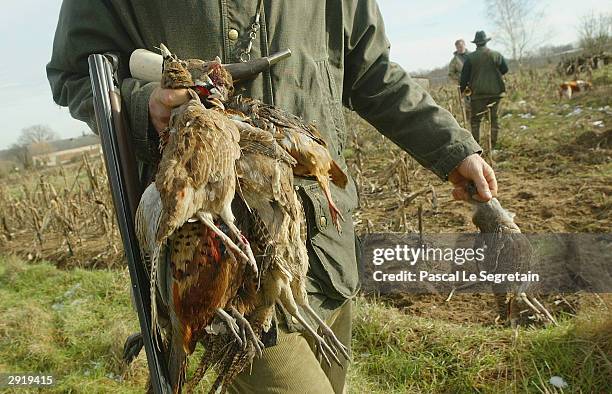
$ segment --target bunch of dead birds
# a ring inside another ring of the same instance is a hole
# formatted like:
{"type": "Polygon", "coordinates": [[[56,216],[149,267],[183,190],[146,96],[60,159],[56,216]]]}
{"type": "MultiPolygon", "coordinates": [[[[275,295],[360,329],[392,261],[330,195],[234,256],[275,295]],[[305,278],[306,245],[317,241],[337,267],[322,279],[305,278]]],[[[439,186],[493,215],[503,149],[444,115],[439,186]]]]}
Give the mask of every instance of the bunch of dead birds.
{"type": "Polygon", "coordinates": [[[330,181],[340,187],[346,187],[347,177],[331,156],[319,131],[298,117],[254,99],[233,95],[233,77],[220,61],[180,60],[162,45],[163,65],[161,88],[188,89],[190,100],[172,111],[168,127],[160,136],[161,157],[155,179],[145,190],[136,213],[136,232],[150,275],[151,294],[157,294],[151,308],[156,345],[165,349],[173,392],[180,392],[185,384],[190,391],[213,365],[218,374],[210,392],[225,391],[233,378],[263,352],[262,335],[271,329],[277,302],[311,335],[322,359],[329,364],[349,355],[347,349],[308,304],[305,283],[308,262],[303,210],[294,185],[294,175],[312,177],[317,180],[329,202],[330,214],[338,231],[343,218],[330,194],[330,181]],[[194,350],[198,342],[204,344],[204,352],[194,376],[186,382],[187,358],[194,350]],[[319,325],[317,332],[301,314],[298,305],[319,325]]]}

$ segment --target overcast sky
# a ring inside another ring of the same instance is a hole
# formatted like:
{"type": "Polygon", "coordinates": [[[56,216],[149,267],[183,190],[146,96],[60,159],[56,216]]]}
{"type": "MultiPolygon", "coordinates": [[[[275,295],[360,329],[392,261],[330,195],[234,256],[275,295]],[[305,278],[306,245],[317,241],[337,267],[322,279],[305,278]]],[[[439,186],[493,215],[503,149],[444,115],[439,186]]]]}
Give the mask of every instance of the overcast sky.
{"type": "MultiPolygon", "coordinates": [[[[64,138],[77,136],[88,130],[84,123],[71,119],[67,110],[53,103],[45,72],[45,66],[50,57],[52,41],[60,6],[62,0],[2,0],[2,12],[0,16],[0,51],[2,58],[0,65],[0,118],[3,122],[0,149],[6,148],[16,141],[21,129],[34,124],[46,124],[64,138]]],[[[392,58],[409,71],[425,70],[441,66],[450,60],[455,39],[462,37],[470,42],[476,30],[484,29],[492,35],[493,30],[485,15],[484,1],[451,0],[378,0],[386,23],[387,33],[392,44],[392,58]]],[[[597,12],[612,12],[612,3],[608,0],[548,0],[550,5],[541,23],[542,30],[547,32],[544,44],[564,44],[577,41],[576,18],[593,10],[597,12]]],[[[496,47],[494,39],[489,46],[496,47]]]]}

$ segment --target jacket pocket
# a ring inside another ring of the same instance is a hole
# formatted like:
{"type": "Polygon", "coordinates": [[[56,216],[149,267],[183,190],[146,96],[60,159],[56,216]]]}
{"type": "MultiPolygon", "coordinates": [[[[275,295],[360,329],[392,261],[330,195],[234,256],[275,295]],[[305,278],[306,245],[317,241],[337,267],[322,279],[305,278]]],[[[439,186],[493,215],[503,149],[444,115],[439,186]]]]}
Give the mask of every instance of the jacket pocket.
{"type": "Polygon", "coordinates": [[[304,208],[308,225],[308,243],[310,259],[310,273],[316,278],[323,293],[333,298],[339,299],[350,298],[355,295],[359,287],[359,279],[356,256],[354,228],[352,218],[352,213],[357,205],[357,196],[354,181],[350,177],[347,186],[343,189],[331,184],[331,192],[335,203],[344,217],[344,221],[340,220],[341,233],[339,234],[332,221],[328,203],[319,185],[314,181],[301,178],[296,180],[304,208]]]}

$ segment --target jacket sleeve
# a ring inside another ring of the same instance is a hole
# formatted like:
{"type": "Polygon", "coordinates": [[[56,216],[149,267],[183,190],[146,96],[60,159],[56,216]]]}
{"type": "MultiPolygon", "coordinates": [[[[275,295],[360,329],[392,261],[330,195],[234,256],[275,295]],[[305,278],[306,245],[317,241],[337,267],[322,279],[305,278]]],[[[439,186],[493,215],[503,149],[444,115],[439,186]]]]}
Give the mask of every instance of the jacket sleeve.
{"type": "Polygon", "coordinates": [[[137,45],[142,46],[142,42],[134,42],[138,37],[130,32],[136,30],[128,22],[112,5],[110,1],[98,0],[64,0],[61,9],[54,39],[51,59],[46,68],[47,75],[55,103],[68,107],[72,116],[76,119],[86,122],[94,132],[98,133],[94,115],[93,102],[87,59],[90,54],[112,52],[118,55],[120,59],[119,75],[124,78],[121,85],[121,91],[129,122],[136,153],[139,159],[147,162],[151,160],[148,147],[151,133],[148,118],[148,100],[155,83],[144,84],[137,80],[130,78],[128,68],[129,56],[137,45]]]}
{"type": "Polygon", "coordinates": [[[471,71],[471,62],[469,58],[468,57],[464,63],[460,79],[460,88],[461,92],[464,92],[469,83],[471,71]]]}
{"type": "Polygon", "coordinates": [[[451,60],[449,64],[448,77],[454,82],[458,82],[460,74],[460,73],[458,65],[457,58],[454,56],[451,60]]]}
{"type": "Polygon", "coordinates": [[[509,71],[509,68],[507,64],[506,59],[502,56],[500,54],[501,62],[499,68],[501,74],[504,75],[509,71]]]}
{"type": "Polygon", "coordinates": [[[437,105],[426,91],[422,88],[398,65],[389,60],[390,45],[385,34],[382,17],[375,0],[345,0],[345,41],[344,56],[345,66],[343,100],[344,105],[354,110],[378,130],[411,155],[422,165],[430,169],[439,177],[446,180],[450,172],[468,155],[483,151],[469,132],[461,128],[451,114],[437,105]]]}

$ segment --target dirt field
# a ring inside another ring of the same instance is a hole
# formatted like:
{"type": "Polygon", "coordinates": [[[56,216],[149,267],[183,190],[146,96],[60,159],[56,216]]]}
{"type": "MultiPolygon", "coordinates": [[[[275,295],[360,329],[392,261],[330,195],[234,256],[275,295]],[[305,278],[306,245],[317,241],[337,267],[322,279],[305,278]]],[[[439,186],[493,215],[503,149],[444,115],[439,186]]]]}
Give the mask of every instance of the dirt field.
{"type": "MultiPolygon", "coordinates": [[[[514,93],[503,99],[500,110],[501,126],[498,149],[492,154],[499,185],[499,200],[505,208],[516,214],[515,220],[524,233],[586,233],[609,232],[612,227],[611,207],[612,181],[612,81],[609,68],[598,75],[594,89],[570,100],[560,100],[552,82],[541,72],[512,77],[508,84],[510,93],[514,87],[525,94],[514,93]]],[[[349,161],[353,175],[358,180],[361,198],[360,208],[354,218],[360,234],[371,232],[418,232],[418,209],[422,206],[423,228],[425,233],[477,232],[471,221],[471,209],[467,203],[454,201],[450,195],[451,186],[420,166],[405,153],[356,116],[349,114],[347,121],[356,134],[348,151],[349,161]]],[[[423,296],[407,295],[391,297],[391,303],[410,315],[425,316],[450,321],[492,324],[495,317],[494,299],[490,296],[477,294],[456,295],[449,303],[444,302],[446,296],[423,296]]],[[[461,119],[452,90],[447,86],[432,92],[436,101],[447,108],[454,109],[456,118],[461,119]]],[[[572,295],[572,306],[578,309],[581,302],[592,303],[572,295]]]]}

